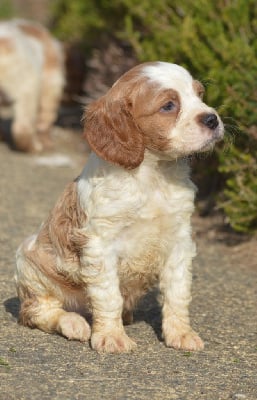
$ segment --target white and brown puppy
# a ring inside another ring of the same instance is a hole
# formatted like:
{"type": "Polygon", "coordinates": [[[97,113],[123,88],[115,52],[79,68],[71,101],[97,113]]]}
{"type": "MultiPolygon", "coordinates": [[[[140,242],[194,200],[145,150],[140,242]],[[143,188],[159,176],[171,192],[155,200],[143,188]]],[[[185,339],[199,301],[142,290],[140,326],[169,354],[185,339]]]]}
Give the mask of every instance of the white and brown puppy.
{"type": "Polygon", "coordinates": [[[25,241],[18,250],[16,279],[19,297],[21,301],[20,320],[22,324],[49,332],[58,332],[70,339],[85,341],[91,338],[91,346],[98,351],[111,352],[124,352],[132,350],[136,343],[126,335],[123,322],[132,322],[132,312],[137,302],[149,289],[158,284],[162,295],[163,335],[166,345],[179,349],[198,350],[203,348],[203,342],[190,326],[188,308],[190,301],[191,263],[195,253],[195,246],[192,240],[190,218],[194,208],[195,187],[190,179],[186,156],[209,149],[223,136],[223,125],[215,110],[202,102],[203,86],[179,65],[161,62],[140,64],[122,76],[104,96],[90,105],[85,113],[85,136],[93,151],[81,175],[73,182],[69,184],[39,232],[25,241]],[[88,311],[93,313],[92,329],[84,317],[88,311]]]}
{"type": "Polygon", "coordinates": [[[49,131],[57,116],[57,112],[65,81],[64,74],[64,59],[62,49],[60,45],[43,26],[34,22],[16,19],[14,20],[0,22],[0,90],[13,105],[13,115],[12,134],[16,148],[23,151],[41,151],[49,141],[48,137],[49,131]]]}

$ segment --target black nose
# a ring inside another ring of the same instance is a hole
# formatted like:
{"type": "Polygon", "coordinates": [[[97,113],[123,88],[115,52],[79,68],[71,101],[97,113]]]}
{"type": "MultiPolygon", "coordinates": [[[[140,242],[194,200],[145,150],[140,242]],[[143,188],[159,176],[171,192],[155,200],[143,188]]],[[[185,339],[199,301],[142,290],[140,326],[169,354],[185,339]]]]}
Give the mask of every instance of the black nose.
{"type": "Polygon", "coordinates": [[[216,114],[210,113],[206,113],[201,116],[200,121],[203,125],[207,126],[209,129],[213,130],[218,126],[219,122],[217,117],[216,114]]]}

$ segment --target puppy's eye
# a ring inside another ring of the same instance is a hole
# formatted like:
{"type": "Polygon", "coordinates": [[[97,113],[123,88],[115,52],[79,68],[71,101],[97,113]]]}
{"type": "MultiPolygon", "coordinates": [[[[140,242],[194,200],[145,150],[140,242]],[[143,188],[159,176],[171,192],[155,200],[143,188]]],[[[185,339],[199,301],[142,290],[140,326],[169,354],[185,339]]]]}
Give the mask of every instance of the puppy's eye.
{"type": "Polygon", "coordinates": [[[168,112],[173,111],[176,106],[173,102],[174,101],[169,101],[169,102],[162,107],[161,106],[161,111],[164,112],[168,112]]]}
{"type": "Polygon", "coordinates": [[[199,95],[200,99],[203,99],[204,95],[204,90],[202,90],[198,92],[198,97],[199,95]]]}

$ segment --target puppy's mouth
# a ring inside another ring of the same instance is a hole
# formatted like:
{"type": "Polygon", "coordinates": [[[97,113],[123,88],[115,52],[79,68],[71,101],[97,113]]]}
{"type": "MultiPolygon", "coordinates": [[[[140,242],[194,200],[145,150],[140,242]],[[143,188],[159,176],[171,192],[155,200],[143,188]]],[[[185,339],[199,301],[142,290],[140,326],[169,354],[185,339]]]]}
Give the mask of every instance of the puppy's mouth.
{"type": "Polygon", "coordinates": [[[224,130],[222,126],[218,126],[217,128],[210,138],[208,139],[198,151],[201,152],[212,150],[214,146],[217,142],[221,141],[224,135],[224,130]]]}

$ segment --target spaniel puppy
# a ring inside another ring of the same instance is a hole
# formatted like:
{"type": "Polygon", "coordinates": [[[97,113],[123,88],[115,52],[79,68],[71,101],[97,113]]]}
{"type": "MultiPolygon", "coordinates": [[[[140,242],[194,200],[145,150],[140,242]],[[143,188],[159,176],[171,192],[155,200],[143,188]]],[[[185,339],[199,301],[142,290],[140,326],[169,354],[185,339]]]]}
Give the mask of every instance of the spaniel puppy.
{"type": "Polygon", "coordinates": [[[59,104],[64,86],[64,65],[62,49],[60,45],[50,34],[45,28],[36,23],[24,20],[0,21],[0,92],[4,93],[6,98],[13,104],[13,116],[12,133],[14,142],[17,149],[24,151],[41,151],[45,145],[49,142],[48,134],[50,129],[56,118],[59,104]]]}
{"type": "Polygon", "coordinates": [[[223,125],[215,110],[202,102],[203,88],[187,71],[178,65],[161,62],[140,64],[122,76],[104,96],[90,105],[85,114],[85,137],[93,150],[81,175],[67,187],[38,233],[28,238],[20,247],[17,253],[17,267],[16,278],[18,293],[21,303],[20,320],[22,324],[49,332],[57,332],[68,338],[83,341],[90,339],[92,348],[100,352],[126,352],[135,348],[135,342],[127,336],[122,323],[132,322],[132,312],[139,299],[153,286],[158,285],[162,296],[163,335],[166,345],[177,349],[198,350],[203,349],[203,342],[190,326],[188,308],[190,301],[191,263],[195,253],[195,246],[191,237],[190,217],[194,209],[195,186],[190,179],[186,156],[209,149],[223,136],[223,125]],[[92,329],[85,317],[88,312],[92,313],[92,329]]]}

